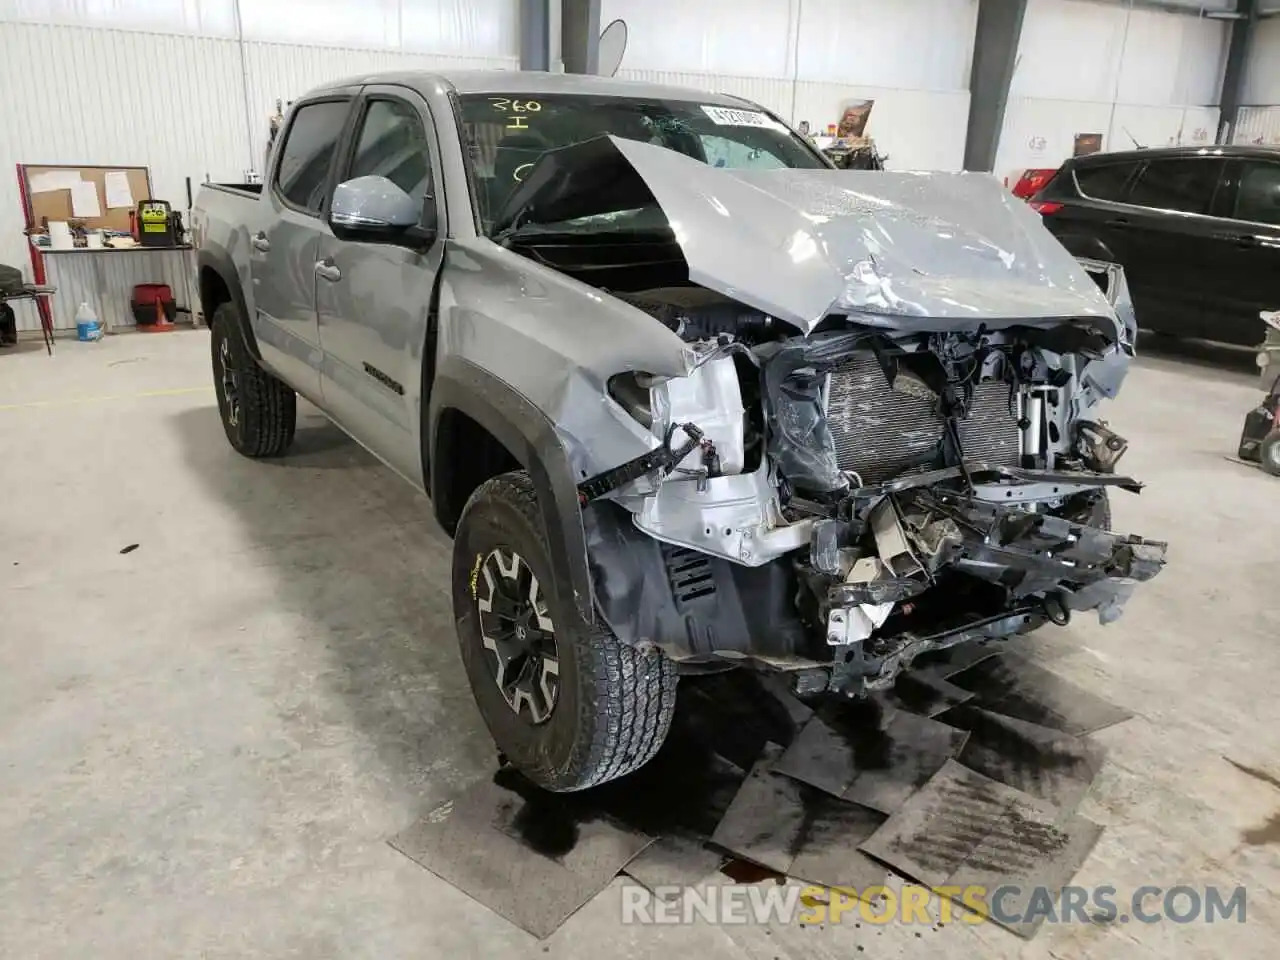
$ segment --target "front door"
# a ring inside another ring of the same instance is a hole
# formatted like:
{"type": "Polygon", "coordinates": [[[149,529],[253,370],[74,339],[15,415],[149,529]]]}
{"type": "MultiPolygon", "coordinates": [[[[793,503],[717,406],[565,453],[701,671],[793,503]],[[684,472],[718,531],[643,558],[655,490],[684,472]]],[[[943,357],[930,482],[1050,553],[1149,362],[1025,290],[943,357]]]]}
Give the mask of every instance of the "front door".
{"type": "Polygon", "coordinates": [[[351,105],[350,99],[328,99],[302,105],[294,112],[275,166],[264,189],[259,218],[249,225],[248,241],[256,316],[252,318],[256,339],[266,364],[305,396],[316,400],[320,395],[320,348],[316,315],[314,265],[322,236],[330,234],[323,215],[332,168],[351,105]]]}
{"type": "Polygon", "coordinates": [[[1259,312],[1280,310],[1280,161],[1246,158],[1231,162],[1230,188],[1222,208],[1223,218],[1218,221],[1217,250],[1213,266],[1219,278],[1213,289],[1215,305],[1208,313],[1212,339],[1253,347],[1262,343],[1266,332],[1259,312]]]}
{"type": "Polygon", "coordinates": [[[426,208],[429,203],[435,210],[436,239],[428,244],[346,241],[327,235],[321,240],[316,263],[319,335],[324,355],[321,387],[325,401],[336,420],[388,465],[422,487],[421,418],[424,407],[423,378],[424,352],[434,348],[435,339],[429,335],[434,290],[443,255],[446,229],[438,149],[427,103],[406,88],[368,87],[361,101],[349,164],[338,180],[369,176],[384,176],[426,208]]]}

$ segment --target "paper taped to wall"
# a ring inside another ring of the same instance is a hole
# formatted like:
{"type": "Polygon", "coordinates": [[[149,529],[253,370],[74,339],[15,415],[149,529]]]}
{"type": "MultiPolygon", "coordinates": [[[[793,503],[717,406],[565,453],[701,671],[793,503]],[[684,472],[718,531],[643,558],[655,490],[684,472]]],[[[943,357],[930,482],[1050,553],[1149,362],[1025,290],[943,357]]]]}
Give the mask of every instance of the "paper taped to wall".
{"type": "Polygon", "coordinates": [[[63,189],[71,189],[76,184],[81,182],[81,177],[79,171],[73,170],[54,170],[33,175],[29,181],[29,189],[31,193],[50,192],[63,189]]]}
{"type": "Polygon", "coordinates": [[[101,211],[96,183],[89,181],[77,181],[71,188],[72,212],[74,217],[84,219],[101,217],[101,211]]]}
{"type": "Polygon", "coordinates": [[[104,176],[104,184],[106,196],[106,204],[109,209],[122,208],[131,208],[135,205],[126,171],[107,171],[104,176]]]}

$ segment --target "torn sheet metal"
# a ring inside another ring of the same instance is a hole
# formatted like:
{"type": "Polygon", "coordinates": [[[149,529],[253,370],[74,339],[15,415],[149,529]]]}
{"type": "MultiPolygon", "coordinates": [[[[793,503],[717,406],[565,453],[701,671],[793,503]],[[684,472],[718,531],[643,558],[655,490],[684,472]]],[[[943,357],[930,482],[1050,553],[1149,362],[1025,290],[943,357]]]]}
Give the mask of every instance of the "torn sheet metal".
{"type": "Polygon", "coordinates": [[[963,330],[1075,318],[1097,319],[1118,338],[1122,329],[1104,293],[1026,205],[1010,196],[990,174],[919,174],[790,169],[766,171],[720,169],[663,147],[608,135],[546,153],[512,196],[495,234],[514,224],[560,223],[599,214],[644,210],[656,198],[689,264],[689,280],[757,308],[808,333],[829,313],[856,313],[863,323],[898,330],[963,330]],[[599,179],[588,175],[592,168],[611,174],[618,184],[607,211],[589,209],[582,186],[599,179]]]}
{"type": "Polygon", "coordinates": [[[1085,525],[1062,517],[1007,508],[953,493],[918,489],[898,495],[899,514],[921,561],[932,572],[946,565],[979,579],[1007,586],[1013,599],[1056,593],[1064,610],[1096,610],[1103,624],[1115,619],[1136,583],[1147,581],[1158,574],[1166,563],[1167,544],[1085,525]]]}

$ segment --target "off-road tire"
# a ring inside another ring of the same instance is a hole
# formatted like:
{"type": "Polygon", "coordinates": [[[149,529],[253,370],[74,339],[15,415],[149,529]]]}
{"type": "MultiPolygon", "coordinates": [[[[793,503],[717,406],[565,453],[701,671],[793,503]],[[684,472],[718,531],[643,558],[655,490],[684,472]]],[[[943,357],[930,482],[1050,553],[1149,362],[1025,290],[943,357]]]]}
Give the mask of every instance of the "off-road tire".
{"type": "Polygon", "coordinates": [[[261,368],[247,350],[237,328],[241,319],[234,304],[226,301],[216,309],[210,322],[212,364],[220,416],[228,441],[240,453],[251,458],[279,457],[286,453],[293,440],[296,424],[296,393],[280,380],[261,368]],[[236,396],[233,402],[224,385],[224,368],[234,374],[236,396]]]}
{"type": "Polygon", "coordinates": [[[1265,472],[1273,476],[1280,476],[1280,431],[1272,431],[1261,443],[1259,449],[1260,466],[1265,472]]]}
{"type": "Polygon", "coordinates": [[[547,539],[532,482],[526,472],[505,473],[482,484],[467,502],[455,535],[452,576],[453,606],[461,654],[478,708],[500,752],[525,776],[548,791],[567,792],[593,787],[635,771],[654,757],[667,735],[676,703],[677,665],[655,648],[642,652],[619,641],[605,626],[585,624],[564,585],[553,578],[547,539]],[[516,552],[536,576],[552,619],[560,682],[550,717],[539,724],[513,710],[499,688],[483,642],[477,593],[480,568],[495,548],[516,552]]]}

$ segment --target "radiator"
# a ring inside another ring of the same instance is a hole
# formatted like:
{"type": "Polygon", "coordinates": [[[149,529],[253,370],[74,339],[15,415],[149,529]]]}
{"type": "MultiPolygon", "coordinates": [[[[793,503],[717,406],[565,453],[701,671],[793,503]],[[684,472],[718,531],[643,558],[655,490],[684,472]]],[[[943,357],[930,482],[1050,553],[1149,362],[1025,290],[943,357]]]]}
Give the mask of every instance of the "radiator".
{"type": "MultiPolygon", "coordinates": [[[[934,400],[891,390],[874,355],[861,355],[831,372],[828,385],[827,416],[841,469],[856,471],[866,484],[885,482],[916,466],[921,459],[932,456],[944,431],[944,421],[936,414],[934,400]]],[[[1009,410],[1009,386],[998,381],[976,386],[969,417],[960,423],[960,436],[966,459],[985,461],[1003,465],[1017,465],[1020,452],[1020,438],[1015,416],[1009,410]]]]}

